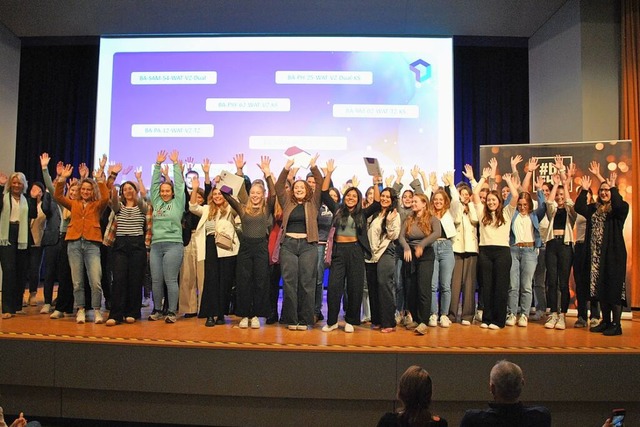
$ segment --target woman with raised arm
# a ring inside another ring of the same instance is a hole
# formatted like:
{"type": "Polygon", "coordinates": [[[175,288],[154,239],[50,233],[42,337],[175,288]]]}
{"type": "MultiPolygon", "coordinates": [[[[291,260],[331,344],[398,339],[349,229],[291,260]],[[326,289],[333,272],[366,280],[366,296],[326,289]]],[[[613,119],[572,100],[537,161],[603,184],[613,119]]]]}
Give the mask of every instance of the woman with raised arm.
{"type": "Polygon", "coordinates": [[[590,294],[597,297],[601,303],[602,319],[600,324],[590,329],[591,332],[600,332],[607,336],[622,335],[621,320],[622,305],[626,306],[626,263],[627,255],[623,230],[625,221],[629,211],[629,204],[623,200],[616,186],[617,173],[612,171],[609,179],[601,183],[598,192],[598,200],[594,203],[587,204],[587,191],[591,186],[591,178],[583,175],[581,184],[582,190],[576,201],[575,210],[587,219],[587,226],[585,244],[587,255],[583,268],[590,272],[590,294]]]}
{"type": "Polygon", "coordinates": [[[371,246],[371,259],[365,260],[366,276],[369,289],[371,312],[371,321],[374,328],[379,328],[383,334],[395,331],[396,322],[395,317],[394,284],[395,260],[395,240],[399,237],[401,225],[400,217],[397,211],[397,194],[391,187],[385,187],[380,194],[380,202],[381,210],[372,220],[369,224],[367,235],[371,246]]]}
{"type": "MultiPolygon", "coordinates": [[[[104,322],[100,311],[102,302],[102,290],[101,286],[102,272],[100,257],[100,247],[102,240],[102,233],[100,227],[100,217],[109,202],[109,192],[102,173],[96,174],[97,182],[92,179],[85,178],[80,181],[79,198],[73,199],[63,194],[67,179],[71,176],[73,169],[71,165],[65,165],[55,185],[54,198],[57,203],[70,211],[70,220],[66,234],[68,257],[72,276],[75,304],[78,308],[76,322],[81,324],[86,322],[84,285],[85,267],[91,290],[91,305],[94,310],[94,323],[99,324],[104,322]]],[[[112,169],[110,173],[117,177],[119,169],[112,169]]]]}
{"type": "Polygon", "coordinates": [[[412,212],[402,224],[399,240],[403,250],[404,265],[403,269],[405,283],[412,283],[407,293],[407,305],[412,317],[413,322],[406,325],[407,329],[415,329],[416,333],[423,335],[427,333],[428,329],[427,323],[430,317],[431,305],[431,284],[433,276],[435,256],[432,245],[441,234],[441,227],[439,219],[431,214],[429,199],[423,194],[415,194],[412,203],[412,212]]]}
{"type": "MultiPolygon", "coordinates": [[[[449,317],[451,321],[455,321],[460,308],[462,309],[461,324],[465,326],[470,326],[474,316],[475,306],[475,286],[477,279],[478,240],[477,236],[478,228],[478,220],[474,204],[470,203],[472,190],[466,183],[462,182],[455,186],[460,198],[461,207],[453,218],[456,229],[456,234],[453,238],[454,265],[451,288],[452,302],[449,309],[449,317]]],[[[466,174],[472,177],[471,165],[466,165],[468,168],[466,174]]]]}
{"type": "Polygon", "coordinates": [[[154,308],[148,320],[155,321],[164,319],[166,323],[175,323],[177,319],[178,299],[178,276],[183,258],[182,226],[181,222],[185,203],[184,182],[181,167],[179,163],[179,154],[176,149],[170,153],[169,158],[173,164],[174,185],[169,181],[161,182],[161,167],[167,156],[167,152],[162,150],[158,152],[152,175],[152,179],[150,191],[153,210],[152,217],[152,238],[150,248],[150,267],[152,279],[152,287],[154,308]],[[162,305],[165,297],[164,284],[166,284],[168,309],[166,316],[163,314],[162,305]]]}
{"type": "Polygon", "coordinates": [[[268,188],[268,197],[265,197],[265,187],[260,183],[254,183],[250,189],[248,199],[241,204],[228,193],[222,193],[229,205],[238,213],[242,223],[242,235],[240,241],[240,247],[237,258],[236,283],[236,305],[235,314],[242,318],[238,327],[245,329],[249,327],[256,329],[260,328],[259,317],[268,317],[270,313],[268,301],[269,291],[268,233],[271,226],[275,200],[275,189],[270,167],[270,157],[262,156],[259,166],[264,175],[268,188]]]}
{"type": "MultiPolygon", "coordinates": [[[[318,228],[317,219],[321,201],[321,192],[312,190],[309,184],[304,180],[296,180],[292,185],[290,191],[286,189],[287,177],[294,163],[294,159],[289,159],[281,172],[275,185],[276,194],[283,211],[280,260],[283,284],[283,293],[282,322],[288,325],[289,330],[307,330],[309,325],[313,325],[313,315],[315,300],[315,273],[317,266],[317,256],[318,228]]],[[[310,167],[316,182],[321,182],[322,175],[316,164],[318,154],[311,159],[310,167]]]]}
{"type": "Polygon", "coordinates": [[[200,218],[197,224],[193,238],[196,242],[198,262],[204,262],[204,281],[200,308],[198,314],[198,318],[206,318],[205,326],[211,327],[225,324],[224,316],[229,308],[230,300],[230,292],[234,283],[236,283],[236,270],[237,256],[241,245],[236,230],[235,223],[236,213],[225,199],[219,187],[213,188],[209,194],[206,205],[198,204],[199,179],[195,177],[192,181],[192,191],[189,204],[190,211],[200,218]],[[227,244],[222,244],[225,239],[227,244]]]}
{"type": "MultiPolygon", "coordinates": [[[[548,297],[548,305],[551,311],[551,315],[545,324],[545,328],[564,330],[566,326],[566,315],[569,305],[569,280],[573,258],[573,228],[576,221],[576,213],[566,185],[561,185],[561,176],[557,174],[553,176],[553,187],[546,202],[547,208],[546,214],[549,222],[547,234],[543,237],[546,241],[546,262],[548,297]],[[558,289],[560,293],[560,304],[558,304],[558,289]]],[[[556,156],[556,168],[565,178],[565,182],[571,177],[566,175],[561,156],[556,156]]]]}
{"type": "Polygon", "coordinates": [[[367,219],[371,216],[380,211],[380,194],[378,185],[373,186],[374,190],[373,201],[367,208],[363,208],[362,195],[357,188],[351,187],[346,190],[341,204],[337,204],[329,195],[328,191],[335,166],[332,158],[327,163],[327,171],[322,188],[322,201],[334,215],[333,220],[333,243],[327,297],[328,310],[327,323],[322,329],[325,333],[338,329],[338,316],[346,280],[347,306],[345,312],[345,332],[350,333],[354,332],[353,325],[359,325],[365,277],[365,259],[370,260],[372,255],[369,239],[367,233],[367,219]]]}
{"type": "Polygon", "coordinates": [[[0,184],[4,189],[0,202],[0,264],[2,268],[2,318],[7,319],[22,311],[22,301],[27,277],[28,255],[27,249],[29,237],[29,208],[25,193],[27,186],[26,176],[20,172],[15,172],[8,177],[0,172],[0,184]]]}
{"type": "MultiPolygon", "coordinates": [[[[50,216],[47,220],[42,244],[45,248],[44,255],[44,286],[45,304],[40,313],[44,314],[53,310],[49,318],[54,319],[64,318],[65,314],[73,315],[73,289],[67,251],[67,243],[65,239],[67,229],[70,218],[70,211],[58,205],[55,201],[51,200],[50,216]],[[53,289],[57,278],[58,288],[55,307],[47,307],[47,303],[51,304],[53,300],[53,289]]],[[[47,153],[43,153],[40,158],[44,183],[51,196],[55,191],[48,169],[50,158],[47,153]]],[[[78,192],[78,186],[76,182],[68,186],[67,193],[71,199],[75,199],[78,192]]],[[[64,169],[63,162],[58,162],[56,167],[57,175],[64,169]]]]}
{"type": "Polygon", "coordinates": [[[111,308],[106,325],[113,326],[122,322],[133,323],[141,317],[142,287],[145,270],[142,266],[146,265],[146,258],[145,237],[147,204],[144,198],[139,196],[137,185],[129,180],[121,184],[119,194],[115,187],[112,189],[111,208],[115,215],[108,233],[105,237],[104,245],[112,246],[111,256],[113,263],[112,267],[113,275],[111,308]]]}
{"type": "Polygon", "coordinates": [[[442,178],[444,184],[449,190],[451,198],[444,189],[437,187],[436,173],[432,173],[433,178],[427,195],[430,199],[433,213],[441,222],[441,234],[433,245],[435,257],[432,284],[431,314],[429,320],[428,326],[435,327],[439,323],[441,327],[448,328],[451,324],[449,313],[451,302],[451,286],[455,260],[453,249],[453,240],[457,234],[457,230],[454,220],[461,209],[460,198],[456,188],[453,183],[453,171],[444,174],[442,178]],[[438,301],[438,289],[440,293],[440,301],[438,301]]]}
{"type": "Polygon", "coordinates": [[[484,184],[491,174],[491,168],[484,168],[481,179],[473,189],[473,198],[480,226],[480,237],[478,262],[480,271],[482,275],[482,288],[483,308],[481,328],[499,329],[505,326],[510,279],[506,272],[510,271],[512,261],[509,244],[511,219],[513,215],[517,201],[517,193],[512,195],[510,205],[504,206],[500,192],[491,189],[487,194],[485,204],[480,200],[480,192],[484,184]]]}
{"type": "Polygon", "coordinates": [[[510,327],[516,324],[521,327],[528,326],[528,317],[532,303],[532,282],[538,260],[538,251],[543,243],[540,224],[545,215],[547,206],[542,188],[543,181],[539,178],[536,184],[537,189],[538,207],[534,210],[533,201],[529,192],[525,191],[518,194],[518,190],[512,179],[508,176],[505,180],[510,189],[511,195],[510,205],[516,200],[517,212],[511,218],[509,239],[511,258],[510,280],[507,317],[505,324],[510,327]]]}

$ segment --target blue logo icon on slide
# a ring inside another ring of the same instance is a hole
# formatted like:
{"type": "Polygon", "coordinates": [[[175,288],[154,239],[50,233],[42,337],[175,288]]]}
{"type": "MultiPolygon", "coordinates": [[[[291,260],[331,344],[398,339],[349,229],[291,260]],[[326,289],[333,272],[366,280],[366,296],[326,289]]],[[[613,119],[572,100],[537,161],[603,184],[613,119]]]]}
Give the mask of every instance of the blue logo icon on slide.
{"type": "Polygon", "coordinates": [[[431,65],[422,59],[419,59],[410,64],[410,69],[415,75],[416,81],[421,83],[425,81],[431,77],[431,65]]]}

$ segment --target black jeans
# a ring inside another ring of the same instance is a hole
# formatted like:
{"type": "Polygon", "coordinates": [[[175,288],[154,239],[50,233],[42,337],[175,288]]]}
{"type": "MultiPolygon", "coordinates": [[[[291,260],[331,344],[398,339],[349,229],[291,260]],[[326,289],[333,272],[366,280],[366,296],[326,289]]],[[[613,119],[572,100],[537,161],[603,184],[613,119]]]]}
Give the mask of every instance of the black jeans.
{"type": "Polygon", "coordinates": [[[432,285],[431,285],[433,274],[435,258],[435,254],[432,247],[428,247],[424,248],[421,258],[416,258],[415,253],[415,248],[411,246],[412,258],[411,262],[404,262],[403,268],[404,282],[407,289],[407,295],[406,306],[411,314],[415,322],[420,323],[425,323],[429,320],[431,309],[432,285]]]}
{"type": "Polygon", "coordinates": [[[146,265],[146,251],[143,234],[139,236],[118,236],[115,241],[110,255],[113,263],[113,277],[111,301],[111,307],[109,318],[120,322],[125,317],[132,317],[137,319],[141,318],[142,287],[146,265]]]}
{"type": "Polygon", "coordinates": [[[334,243],[329,278],[327,297],[328,310],[327,325],[333,325],[337,323],[342,296],[345,291],[345,277],[346,279],[346,288],[347,300],[345,314],[345,322],[358,326],[361,322],[360,316],[364,286],[365,269],[364,262],[364,255],[360,244],[356,242],[350,243],[334,243]]]}
{"type": "Polygon", "coordinates": [[[509,247],[503,246],[480,246],[478,262],[482,273],[482,296],[484,303],[482,322],[488,324],[494,324],[500,327],[504,327],[506,320],[508,297],[508,293],[510,285],[510,271],[512,259],[509,247]]]}
{"type": "Polygon", "coordinates": [[[558,239],[554,238],[546,243],[546,260],[545,258],[547,272],[546,276],[548,293],[547,298],[548,302],[548,306],[552,312],[566,313],[569,305],[569,280],[573,258],[573,249],[572,245],[565,245],[562,239],[558,239]],[[560,291],[561,299],[559,307],[558,305],[558,288],[560,291]]]}

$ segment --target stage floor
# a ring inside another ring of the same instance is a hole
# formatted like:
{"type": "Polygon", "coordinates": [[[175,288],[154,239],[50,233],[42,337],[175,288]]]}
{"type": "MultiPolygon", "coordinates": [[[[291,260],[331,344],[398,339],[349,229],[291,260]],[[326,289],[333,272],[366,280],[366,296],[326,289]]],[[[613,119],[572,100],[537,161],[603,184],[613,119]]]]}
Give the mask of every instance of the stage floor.
{"type": "Polygon", "coordinates": [[[430,327],[427,335],[420,336],[399,326],[395,332],[386,334],[371,329],[369,324],[356,326],[353,334],[344,333],[342,320],[338,330],[327,333],[320,331],[325,322],[321,321],[308,331],[289,331],[285,325],[265,325],[261,318],[261,329],[238,329],[239,318],[228,316],[226,325],[205,328],[203,319],[180,317],[175,324],[148,321],[149,308],[143,309],[143,319],[133,324],[122,324],[111,327],[92,323],[93,315],[91,311],[87,311],[87,324],[77,325],[73,316],[51,321],[48,315],[40,314],[41,305],[34,307],[25,307],[26,315],[18,315],[10,319],[0,320],[0,339],[35,340],[115,344],[124,345],[210,348],[251,350],[304,351],[376,353],[414,352],[419,353],[509,353],[563,354],[580,353],[611,353],[640,354],[640,316],[635,312],[633,320],[622,320],[623,335],[611,337],[589,332],[587,328],[572,328],[576,318],[567,317],[567,330],[546,330],[542,321],[532,322],[525,328],[514,326],[495,331],[481,328],[476,322],[469,327],[454,323],[450,328],[430,327]]]}

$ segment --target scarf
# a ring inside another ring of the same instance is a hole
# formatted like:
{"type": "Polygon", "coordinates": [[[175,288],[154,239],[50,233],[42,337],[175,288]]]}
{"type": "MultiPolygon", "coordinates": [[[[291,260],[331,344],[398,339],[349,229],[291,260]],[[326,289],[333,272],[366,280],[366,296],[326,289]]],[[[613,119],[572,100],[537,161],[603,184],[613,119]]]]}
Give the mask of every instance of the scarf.
{"type": "MultiPolygon", "coordinates": [[[[3,195],[3,208],[0,214],[0,246],[9,246],[9,230],[12,199],[11,194],[8,192],[3,195]]],[[[21,250],[27,249],[29,228],[28,213],[28,204],[24,195],[21,195],[19,204],[20,214],[18,240],[18,249],[21,250]]]]}

